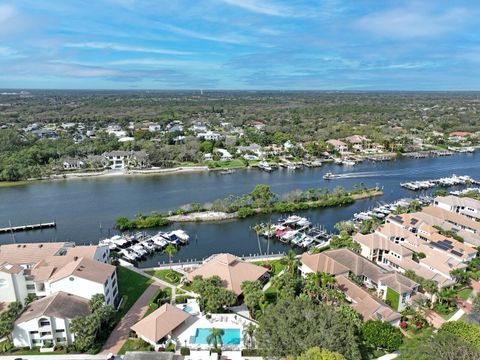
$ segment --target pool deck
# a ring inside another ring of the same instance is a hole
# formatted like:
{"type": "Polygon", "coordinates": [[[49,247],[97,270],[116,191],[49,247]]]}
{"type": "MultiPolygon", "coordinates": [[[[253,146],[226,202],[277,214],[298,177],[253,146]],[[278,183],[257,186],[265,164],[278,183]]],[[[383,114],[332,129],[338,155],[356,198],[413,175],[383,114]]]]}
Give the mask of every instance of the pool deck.
{"type": "Polygon", "coordinates": [[[198,328],[209,328],[238,329],[240,330],[240,344],[230,345],[232,344],[224,344],[221,349],[230,350],[239,350],[243,348],[242,331],[244,326],[250,322],[248,320],[233,314],[213,314],[209,320],[204,316],[193,316],[188,319],[180,326],[174,330],[172,338],[176,341],[179,346],[185,346],[185,343],[192,350],[207,350],[211,347],[207,344],[192,344],[191,341],[192,337],[195,337],[198,328]]]}

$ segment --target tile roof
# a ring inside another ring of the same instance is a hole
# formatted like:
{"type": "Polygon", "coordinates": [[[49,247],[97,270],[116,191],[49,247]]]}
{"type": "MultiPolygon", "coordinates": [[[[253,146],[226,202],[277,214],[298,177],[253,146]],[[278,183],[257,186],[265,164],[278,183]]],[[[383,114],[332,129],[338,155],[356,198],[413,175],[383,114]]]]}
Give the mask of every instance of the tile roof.
{"type": "Polygon", "coordinates": [[[196,276],[201,276],[204,278],[208,278],[214,276],[219,276],[222,281],[223,286],[238,295],[242,294],[241,285],[244,281],[254,281],[260,279],[268,270],[262,267],[241,260],[235,256],[230,254],[225,253],[223,254],[217,254],[208,261],[187,275],[187,279],[191,281],[196,276]]]}
{"type": "Polygon", "coordinates": [[[191,316],[189,313],[185,312],[170,304],[166,303],[149,315],[132,326],[131,329],[140,335],[154,343],[156,343],[175,329],[191,316]]]}
{"type": "Polygon", "coordinates": [[[103,284],[115,271],[115,266],[101,262],[84,258],[80,258],[70,262],[58,270],[49,278],[52,283],[62,279],[69,276],[75,276],[95,282],[103,284]]]}
{"type": "Polygon", "coordinates": [[[81,297],[61,292],[56,293],[35,301],[28,305],[21,315],[15,322],[16,325],[37,318],[44,316],[49,317],[64,318],[71,319],[77,316],[84,316],[90,313],[89,305],[89,301],[81,297]]]}

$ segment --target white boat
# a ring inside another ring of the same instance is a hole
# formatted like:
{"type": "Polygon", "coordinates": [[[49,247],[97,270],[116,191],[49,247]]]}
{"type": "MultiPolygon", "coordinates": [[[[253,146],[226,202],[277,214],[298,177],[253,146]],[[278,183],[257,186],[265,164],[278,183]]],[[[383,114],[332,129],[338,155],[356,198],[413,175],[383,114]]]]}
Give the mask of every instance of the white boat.
{"type": "Polygon", "coordinates": [[[136,261],[139,257],[137,254],[129,249],[121,249],[120,252],[127,260],[136,261]]]}
{"type": "Polygon", "coordinates": [[[183,230],[179,229],[175,230],[174,230],[168,233],[170,235],[174,235],[182,241],[180,242],[186,243],[189,241],[189,237],[188,233],[183,230]]]}
{"type": "Polygon", "coordinates": [[[134,252],[140,257],[142,257],[146,256],[148,252],[147,251],[142,245],[138,244],[132,246],[128,249],[130,249],[134,252]]]}
{"type": "Polygon", "coordinates": [[[352,166],[356,165],[356,162],[352,160],[346,160],[342,161],[342,164],[348,166],[352,166]]]}
{"type": "Polygon", "coordinates": [[[324,175],[323,174],[323,179],[329,180],[337,178],[336,177],[336,175],[332,174],[334,173],[328,172],[324,175]]]}
{"type": "Polygon", "coordinates": [[[104,245],[108,246],[111,250],[119,248],[123,248],[127,246],[129,243],[127,239],[120,235],[116,235],[112,237],[105,239],[99,241],[99,245],[104,245]]]}
{"type": "Polygon", "coordinates": [[[155,235],[150,239],[161,248],[163,248],[167,246],[168,244],[168,242],[164,237],[157,234],[158,235],[155,235]]]}

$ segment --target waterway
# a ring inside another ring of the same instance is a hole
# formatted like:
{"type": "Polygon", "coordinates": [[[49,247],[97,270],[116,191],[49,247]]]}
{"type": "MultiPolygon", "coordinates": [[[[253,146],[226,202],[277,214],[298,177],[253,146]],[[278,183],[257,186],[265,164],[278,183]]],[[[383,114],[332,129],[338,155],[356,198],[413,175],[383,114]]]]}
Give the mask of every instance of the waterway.
{"type": "MultiPolygon", "coordinates": [[[[8,226],[10,220],[13,225],[57,221],[57,228],[19,233],[0,235],[0,243],[54,241],[72,241],[78,244],[95,244],[101,239],[115,234],[114,224],[117,217],[122,216],[133,217],[139,211],[146,214],[153,210],[166,211],[193,202],[205,203],[234,194],[249,193],[256,184],[268,184],[275,193],[284,193],[297,189],[316,188],[342,186],[347,189],[362,181],[367,187],[378,185],[384,188],[384,196],[358,201],[347,207],[309,210],[299,213],[310,218],[314,224],[323,225],[332,232],[335,222],[351,218],[354,213],[369,208],[380,202],[388,202],[404,197],[412,197],[419,194],[400,188],[399,182],[427,179],[453,175],[468,175],[480,180],[480,152],[473,154],[459,154],[447,157],[438,157],[423,159],[404,159],[387,162],[364,162],[356,166],[350,167],[328,164],[321,167],[294,171],[283,169],[270,173],[253,170],[238,171],[231,175],[221,175],[215,172],[206,172],[164,175],[130,176],[61,180],[30,183],[11,187],[0,187],[0,227],[8,226]],[[328,171],[341,175],[338,179],[327,181],[321,177],[328,171]]],[[[175,260],[199,259],[218,252],[228,252],[238,255],[247,255],[259,252],[256,236],[250,229],[254,224],[277,219],[280,214],[258,216],[241,220],[205,224],[193,223],[174,224],[161,230],[181,228],[187,231],[191,237],[190,244],[182,248],[175,256],[175,260]]],[[[163,254],[157,254],[143,262],[140,266],[152,266],[167,260],[163,254]]],[[[287,251],[289,246],[277,241],[270,241],[269,252],[287,251]]],[[[267,249],[267,240],[261,239],[262,252],[267,249]]]]}

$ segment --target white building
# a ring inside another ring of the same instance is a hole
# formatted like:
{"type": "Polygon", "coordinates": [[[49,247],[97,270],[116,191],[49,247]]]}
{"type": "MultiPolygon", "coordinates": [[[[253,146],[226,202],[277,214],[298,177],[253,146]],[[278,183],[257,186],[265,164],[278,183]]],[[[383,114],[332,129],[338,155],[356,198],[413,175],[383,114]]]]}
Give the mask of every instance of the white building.
{"type": "Polygon", "coordinates": [[[143,151],[111,151],[103,154],[104,158],[109,162],[108,168],[113,169],[122,170],[128,167],[143,167],[147,166],[148,160],[148,155],[143,151]]]}
{"type": "Polygon", "coordinates": [[[220,139],[221,137],[220,133],[209,131],[205,132],[199,133],[197,135],[197,138],[199,138],[211,141],[216,141],[220,139]]]}
{"type": "Polygon", "coordinates": [[[70,330],[70,324],[72,319],[77,316],[87,316],[90,312],[88,301],[81,297],[62,292],[58,292],[49,296],[31,303],[15,322],[12,334],[14,347],[42,347],[51,348],[57,345],[69,345],[73,343],[74,337],[70,330]]]}
{"type": "Polygon", "coordinates": [[[471,198],[465,197],[461,197],[449,195],[450,196],[439,197],[434,198],[434,205],[440,208],[453,212],[459,213],[473,219],[480,219],[480,201],[471,198]]]}
{"type": "Polygon", "coordinates": [[[34,295],[41,298],[60,291],[80,296],[87,299],[98,293],[105,295],[106,303],[115,307],[118,302],[118,289],[115,267],[109,264],[109,250],[107,246],[75,246],[70,243],[32,243],[28,244],[14,244],[0,245],[0,302],[5,303],[16,301],[24,303],[25,299],[28,295],[34,295]]]}

